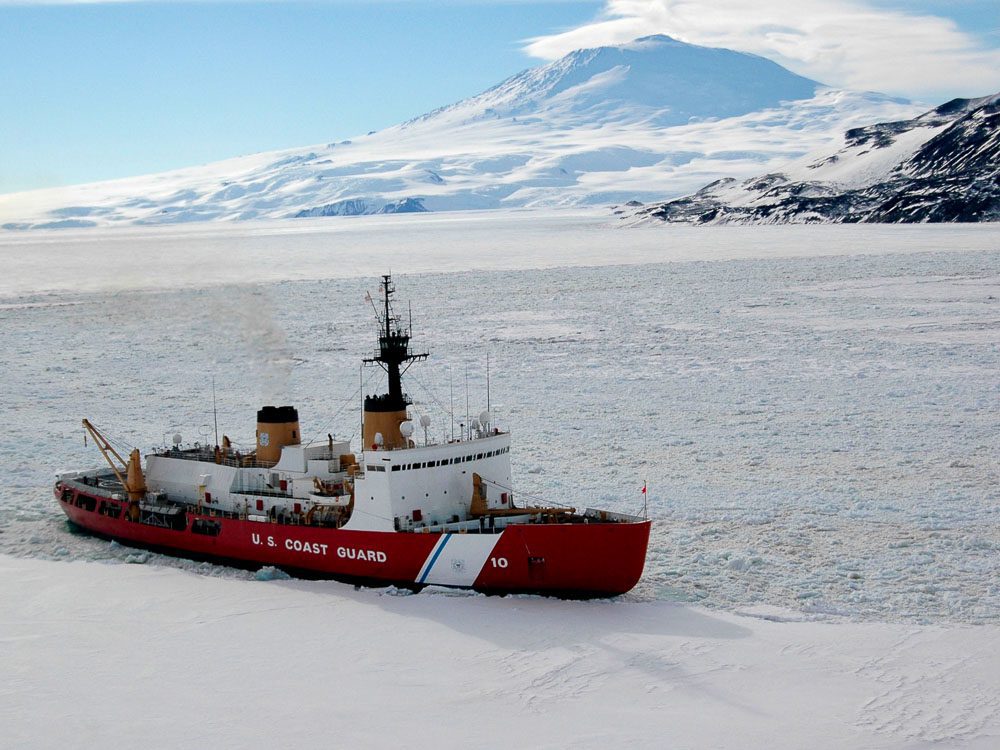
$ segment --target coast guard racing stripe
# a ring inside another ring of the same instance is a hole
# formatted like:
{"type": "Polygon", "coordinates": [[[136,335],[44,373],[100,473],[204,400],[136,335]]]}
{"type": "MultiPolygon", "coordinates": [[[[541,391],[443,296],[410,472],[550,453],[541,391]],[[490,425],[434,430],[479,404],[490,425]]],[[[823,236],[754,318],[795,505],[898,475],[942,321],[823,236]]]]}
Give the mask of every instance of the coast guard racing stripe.
{"type": "Polygon", "coordinates": [[[499,540],[502,534],[457,534],[445,533],[429,554],[416,579],[418,584],[434,584],[450,586],[472,586],[499,540]]]}

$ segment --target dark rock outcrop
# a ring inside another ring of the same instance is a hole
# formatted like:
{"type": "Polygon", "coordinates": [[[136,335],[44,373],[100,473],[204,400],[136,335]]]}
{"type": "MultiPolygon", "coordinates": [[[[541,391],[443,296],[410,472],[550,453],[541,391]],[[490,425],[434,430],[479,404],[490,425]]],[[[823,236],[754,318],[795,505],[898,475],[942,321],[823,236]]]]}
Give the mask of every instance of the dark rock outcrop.
{"type": "Polygon", "coordinates": [[[713,182],[692,195],[647,207],[633,214],[632,218],[699,224],[742,223],[899,223],[1000,221],[1000,94],[978,99],[955,99],[911,120],[879,124],[847,131],[842,151],[806,166],[818,176],[832,169],[849,174],[852,160],[859,162],[881,149],[897,149],[900,157],[878,172],[843,183],[833,179],[793,179],[781,172],[739,182],[730,178],[713,182]]]}

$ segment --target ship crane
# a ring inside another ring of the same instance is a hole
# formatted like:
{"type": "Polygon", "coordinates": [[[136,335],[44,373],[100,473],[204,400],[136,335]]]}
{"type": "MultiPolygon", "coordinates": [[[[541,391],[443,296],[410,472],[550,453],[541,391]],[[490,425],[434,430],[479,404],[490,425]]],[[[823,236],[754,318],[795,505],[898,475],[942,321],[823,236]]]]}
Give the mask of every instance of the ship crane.
{"type": "Polygon", "coordinates": [[[104,436],[88,419],[84,418],[82,422],[83,427],[88,431],[118,480],[127,493],[129,500],[134,503],[140,501],[145,496],[146,490],[145,479],[142,471],[140,453],[138,449],[133,449],[127,462],[121,456],[104,436]]]}

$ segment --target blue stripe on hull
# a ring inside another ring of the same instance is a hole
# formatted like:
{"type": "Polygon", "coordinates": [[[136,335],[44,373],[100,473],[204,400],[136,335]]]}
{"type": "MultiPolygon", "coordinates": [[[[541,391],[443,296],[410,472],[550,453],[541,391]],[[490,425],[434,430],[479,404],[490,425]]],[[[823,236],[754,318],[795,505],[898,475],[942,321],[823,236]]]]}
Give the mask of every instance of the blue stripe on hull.
{"type": "Polygon", "coordinates": [[[424,583],[426,579],[447,543],[453,534],[447,533],[443,538],[436,548],[429,562],[421,576],[418,579],[417,583],[424,583]]]}

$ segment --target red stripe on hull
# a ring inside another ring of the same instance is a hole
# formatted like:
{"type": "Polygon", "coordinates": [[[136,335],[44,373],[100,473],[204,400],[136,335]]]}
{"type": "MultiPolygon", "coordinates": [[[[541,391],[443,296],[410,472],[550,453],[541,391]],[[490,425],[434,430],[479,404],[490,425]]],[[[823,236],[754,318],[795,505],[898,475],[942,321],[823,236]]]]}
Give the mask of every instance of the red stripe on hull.
{"type": "MultiPolygon", "coordinates": [[[[185,528],[174,530],[127,520],[124,513],[118,519],[61,500],[62,485],[56,485],[56,495],[65,513],[76,525],[97,534],[132,544],[222,561],[232,561],[275,566],[343,580],[413,586],[443,534],[434,533],[374,532],[260,522],[189,514],[185,528]],[[221,524],[218,535],[212,536],[191,532],[191,519],[201,518],[221,524]]],[[[471,588],[488,593],[538,592],[580,596],[600,596],[624,593],[635,585],[643,570],[650,526],[650,521],[631,523],[553,524],[511,525],[498,535],[482,535],[484,544],[495,546],[471,588]]],[[[79,491],[80,495],[94,499],[96,508],[108,498],[79,491]]]]}

